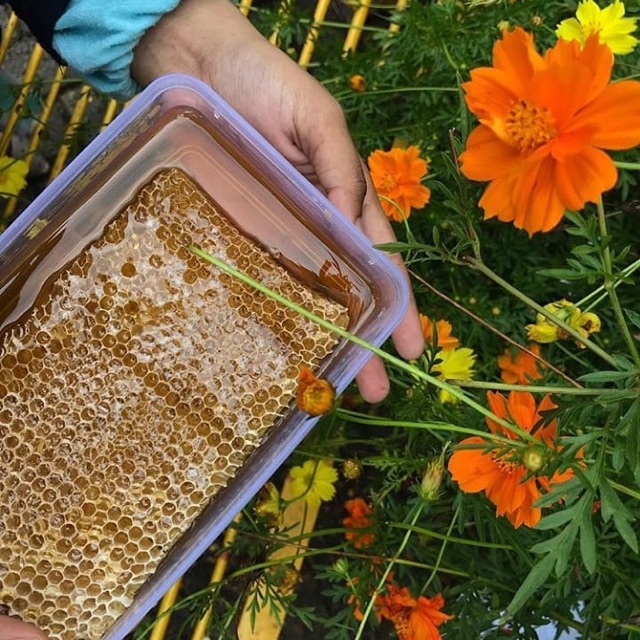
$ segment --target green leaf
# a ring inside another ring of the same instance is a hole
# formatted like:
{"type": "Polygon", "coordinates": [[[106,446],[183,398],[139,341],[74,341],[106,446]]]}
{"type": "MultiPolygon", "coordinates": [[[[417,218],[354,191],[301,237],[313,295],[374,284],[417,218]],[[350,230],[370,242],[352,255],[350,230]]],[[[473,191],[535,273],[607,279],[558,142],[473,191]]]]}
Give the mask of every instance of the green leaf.
{"type": "Polygon", "coordinates": [[[514,596],[507,608],[510,614],[515,614],[526,602],[534,593],[538,588],[542,586],[552,572],[556,559],[555,554],[551,553],[542,559],[534,566],[525,579],[514,596]]]}
{"type": "Polygon", "coordinates": [[[541,555],[548,553],[555,553],[557,550],[564,532],[564,530],[552,538],[542,541],[532,546],[530,549],[531,552],[536,554],[541,555]]]}
{"type": "Polygon", "coordinates": [[[621,516],[626,519],[630,519],[631,515],[620,499],[616,492],[611,486],[605,478],[601,478],[600,483],[599,490],[601,502],[602,516],[604,521],[608,522],[612,516],[617,517],[621,516]]]}
{"type": "Polygon", "coordinates": [[[571,267],[576,271],[583,273],[585,272],[585,270],[584,266],[579,260],[571,258],[567,258],[567,264],[571,267]]]}
{"type": "Polygon", "coordinates": [[[563,525],[579,515],[579,512],[582,506],[582,500],[570,507],[543,517],[536,526],[536,529],[545,530],[553,529],[563,525]]]}
{"type": "Polygon", "coordinates": [[[623,417],[621,421],[621,426],[629,425],[627,435],[625,452],[631,468],[635,474],[640,468],[640,429],[637,427],[640,422],[640,399],[637,399],[631,406],[627,412],[623,417]]]}
{"type": "Polygon", "coordinates": [[[589,574],[593,574],[596,568],[597,561],[596,550],[596,544],[591,512],[590,506],[586,504],[582,511],[582,518],[580,528],[580,550],[583,563],[589,574]]]}
{"type": "Polygon", "coordinates": [[[612,452],[611,460],[612,462],[612,468],[617,472],[621,471],[624,466],[625,460],[625,452],[622,442],[617,442],[615,447],[612,452]]]}
{"type": "Polygon", "coordinates": [[[583,272],[579,272],[572,269],[562,269],[547,269],[537,270],[535,274],[545,277],[571,281],[584,279],[587,274],[583,272]]]}
{"type": "Polygon", "coordinates": [[[572,554],[572,551],[579,528],[574,522],[564,529],[560,537],[559,544],[555,553],[557,556],[555,567],[556,575],[561,575],[565,572],[572,554]]]}
{"type": "Polygon", "coordinates": [[[620,402],[619,401],[627,398],[631,398],[637,396],[637,391],[631,389],[627,390],[614,390],[598,395],[593,401],[599,404],[604,405],[620,402]]]}
{"type": "Polygon", "coordinates": [[[398,242],[393,242],[378,244],[374,245],[377,249],[385,252],[394,253],[411,250],[411,249],[420,248],[415,246],[415,245],[404,242],[396,241],[398,242]]]}
{"type": "Polygon", "coordinates": [[[629,320],[636,328],[640,329],[640,314],[636,312],[629,309],[624,309],[625,314],[629,320]]]}
{"type": "Polygon", "coordinates": [[[623,260],[629,253],[632,247],[628,245],[624,247],[617,253],[612,252],[612,261],[615,262],[619,262],[623,260]]]}
{"type": "Polygon", "coordinates": [[[627,379],[628,378],[634,375],[634,372],[624,371],[597,371],[599,372],[588,373],[583,375],[578,378],[579,381],[586,382],[603,383],[627,379]]]}
{"type": "Polygon", "coordinates": [[[555,486],[552,491],[540,497],[534,504],[535,507],[545,507],[554,504],[559,500],[565,498],[569,492],[578,488],[583,484],[579,478],[575,477],[565,482],[555,486]]]}
{"type": "Polygon", "coordinates": [[[631,526],[627,517],[621,514],[614,514],[613,519],[616,528],[627,545],[637,554],[639,550],[637,537],[635,532],[631,526]]]}
{"type": "Polygon", "coordinates": [[[628,371],[635,370],[636,368],[634,363],[630,360],[621,354],[613,354],[613,358],[615,361],[617,366],[622,369],[628,371]]]}
{"type": "Polygon", "coordinates": [[[595,246],[586,244],[582,244],[584,245],[579,245],[575,247],[571,250],[572,253],[578,255],[583,255],[592,254],[596,252],[597,250],[595,246]]]}
{"type": "Polygon", "coordinates": [[[581,255],[580,258],[583,264],[587,266],[592,268],[595,272],[601,273],[601,267],[600,263],[598,259],[591,255],[581,255]]]}

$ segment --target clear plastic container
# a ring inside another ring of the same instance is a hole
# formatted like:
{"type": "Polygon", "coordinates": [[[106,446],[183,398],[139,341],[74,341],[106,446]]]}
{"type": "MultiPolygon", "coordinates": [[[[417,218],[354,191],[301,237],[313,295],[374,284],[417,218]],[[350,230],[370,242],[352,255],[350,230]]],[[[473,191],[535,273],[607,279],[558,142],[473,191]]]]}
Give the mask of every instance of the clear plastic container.
{"type": "MultiPolygon", "coordinates": [[[[186,76],[166,76],[151,85],[65,169],[0,238],[0,380],[6,394],[0,398],[0,418],[20,415],[20,408],[37,401],[32,391],[16,391],[16,376],[29,380],[32,352],[15,345],[26,325],[44,304],[47,317],[71,312],[55,302],[56,280],[78,256],[105,241],[115,219],[161,171],[178,171],[199,187],[198,208],[208,197],[234,230],[256,246],[308,290],[345,309],[348,330],[377,347],[386,340],[406,311],[409,291],[401,272],[250,126],[205,85],[186,76]],[[9,331],[15,352],[7,355],[9,331]]],[[[54,585],[37,579],[40,571],[60,571],[63,578],[83,574],[79,554],[66,569],[62,558],[74,558],[73,539],[93,553],[120,557],[120,550],[151,543],[144,536],[112,544],[102,538],[118,537],[112,521],[91,520],[94,507],[82,492],[82,468],[93,472],[105,453],[99,447],[74,454],[74,434],[51,449],[62,453],[52,461],[37,457],[47,446],[25,445],[20,441],[52,437],[38,433],[45,414],[35,409],[23,419],[33,423],[22,433],[23,417],[4,423],[0,472],[6,479],[0,493],[0,546],[25,550],[0,559],[0,592],[14,598],[15,612],[36,623],[37,595],[26,607],[14,583],[24,583],[24,571],[32,582],[21,591],[42,589],[45,596],[54,585]],[[59,539],[42,541],[37,529],[20,521],[56,520],[42,496],[56,496],[53,504],[72,509],[58,519],[59,539]],[[5,503],[18,499],[25,501],[23,511],[16,516],[5,503]],[[42,464],[65,467],[40,480],[42,464]],[[75,486],[65,498],[64,486],[75,486]],[[7,433],[14,449],[7,450],[7,433]],[[67,504],[75,499],[76,512],[67,504]]],[[[164,558],[110,627],[97,638],[119,640],[129,633],[177,578],[208,548],[235,516],[286,459],[318,420],[298,410],[291,400],[262,439],[242,461],[224,488],[219,489],[163,554],[164,558]]],[[[338,392],[343,391],[369,357],[369,352],[341,338],[317,364],[315,371],[332,382],[338,392]]],[[[131,300],[132,330],[154,342],[153,362],[162,360],[161,343],[174,350],[185,347],[188,331],[178,345],[156,339],[153,313],[145,315],[131,300]]],[[[128,437],[110,429],[117,421],[114,406],[106,406],[100,443],[114,437],[117,449],[128,437]]],[[[123,523],[135,511],[124,491],[113,493],[125,502],[110,505],[123,523]]],[[[91,405],[78,429],[94,429],[101,402],[91,405]]],[[[79,610],[101,605],[100,593],[90,599],[66,604],[79,610]]],[[[66,423],[55,407],[46,407],[47,426],[66,423]]],[[[171,420],[149,428],[149,439],[171,430],[171,420]]],[[[66,335],[55,343],[79,341],[70,350],[84,350],[81,337],[66,335]]],[[[96,340],[116,331],[106,320],[106,329],[92,329],[96,340]]],[[[186,485],[198,470],[187,464],[182,470],[186,485]]],[[[125,591],[128,574],[123,570],[115,578],[123,583],[114,593],[125,591]]],[[[60,388],[62,413],[74,408],[60,388]]],[[[138,387],[132,385],[123,401],[135,401],[138,387]]],[[[144,481],[138,468],[137,481],[145,504],[144,481]]],[[[131,530],[145,529],[145,515],[138,514],[141,519],[131,530]]],[[[250,338],[241,335],[236,341],[241,351],[250,338]]],[[[106,287],[104,273],[95,287],[106,287]]],[[[56,370],[48,378],[60,384],[56,370]]],[[[100,372],[101,362],[94,362],[91,369],[100,372]]],[[[72,271],[64,282],[76,282],[72,271]]],[[[52,637],[66,638],[64,630],[52,637]]],[[[205,447],[197,460],[208,455],[205,447]]],[[[42,352],[52,348],[49,341],[42,352]]]]}

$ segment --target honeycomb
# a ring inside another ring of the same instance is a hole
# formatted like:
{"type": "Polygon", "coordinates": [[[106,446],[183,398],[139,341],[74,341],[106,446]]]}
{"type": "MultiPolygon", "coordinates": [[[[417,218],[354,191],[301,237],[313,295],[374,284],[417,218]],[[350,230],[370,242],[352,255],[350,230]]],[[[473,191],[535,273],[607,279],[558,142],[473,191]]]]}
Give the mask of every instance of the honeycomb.
{"type": "Polygon", "coordinates": [[[346,327],[348,310],[297,281],[265,251],[239,233],[193,181],[178,169],[165,169],[152,178],[105,229],[103,235],[60,272],[27,315],[0,334],[0,606],[9,613],[36,624],[54,640],[97,640],[123,614],[137,591],[208,502],[224,487],[294,399],[301,364],[314,368],[335,346],[337,337],[197,258],[187,248],[192,243],[219,257],[332,322],[346,327]]]}

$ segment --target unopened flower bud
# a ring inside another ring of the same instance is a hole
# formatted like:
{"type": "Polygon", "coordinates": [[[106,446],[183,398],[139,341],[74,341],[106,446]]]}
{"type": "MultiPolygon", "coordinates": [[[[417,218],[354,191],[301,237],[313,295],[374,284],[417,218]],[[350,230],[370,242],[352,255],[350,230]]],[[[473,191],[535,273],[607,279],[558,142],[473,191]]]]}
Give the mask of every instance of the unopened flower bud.
{"type": "Polygon", "coordinates": [[[362,467],[361,463],[357,459],[349,458],[344,460],[342,467],[342,473],[344,477],[348,480],[355,480],[361,476],[362,472],[362,467]]]}
{"type": "Polygon", "coordinates": [[[347,577],[349,576],[349,566],[348,562],[345,558],[337,559],[333,565],[333,568],[336,574],[340,576],[347,577]]]}
{"type": "Polygon", "coordinates": [[[524,451],[523,458],[523,464],[529,471],[536,472],[540,470],[544,466],[545,460],[544,451],[539,447],[533,446],[528,448],[524,451]]]}
{"type": "Polygon", "coordinates": [[[420,492],[423,499],[428,502],[434,501],[437,497],[442,480],[443,474],[443,465],[441,460],[436,460],[429,463],[426,470],[421,483],[420,492]]]}

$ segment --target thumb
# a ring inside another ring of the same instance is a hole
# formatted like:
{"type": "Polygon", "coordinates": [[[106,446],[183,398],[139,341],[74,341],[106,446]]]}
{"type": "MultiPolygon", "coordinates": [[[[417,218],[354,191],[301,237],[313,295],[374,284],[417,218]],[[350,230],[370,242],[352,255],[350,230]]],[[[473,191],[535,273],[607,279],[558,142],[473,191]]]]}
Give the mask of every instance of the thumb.
{"type": "Polygon", "coordinates": [[[47,636],[33,626],[16,619],[4,616],[0,616],[0,640],[47,640],[47,636]]]}

